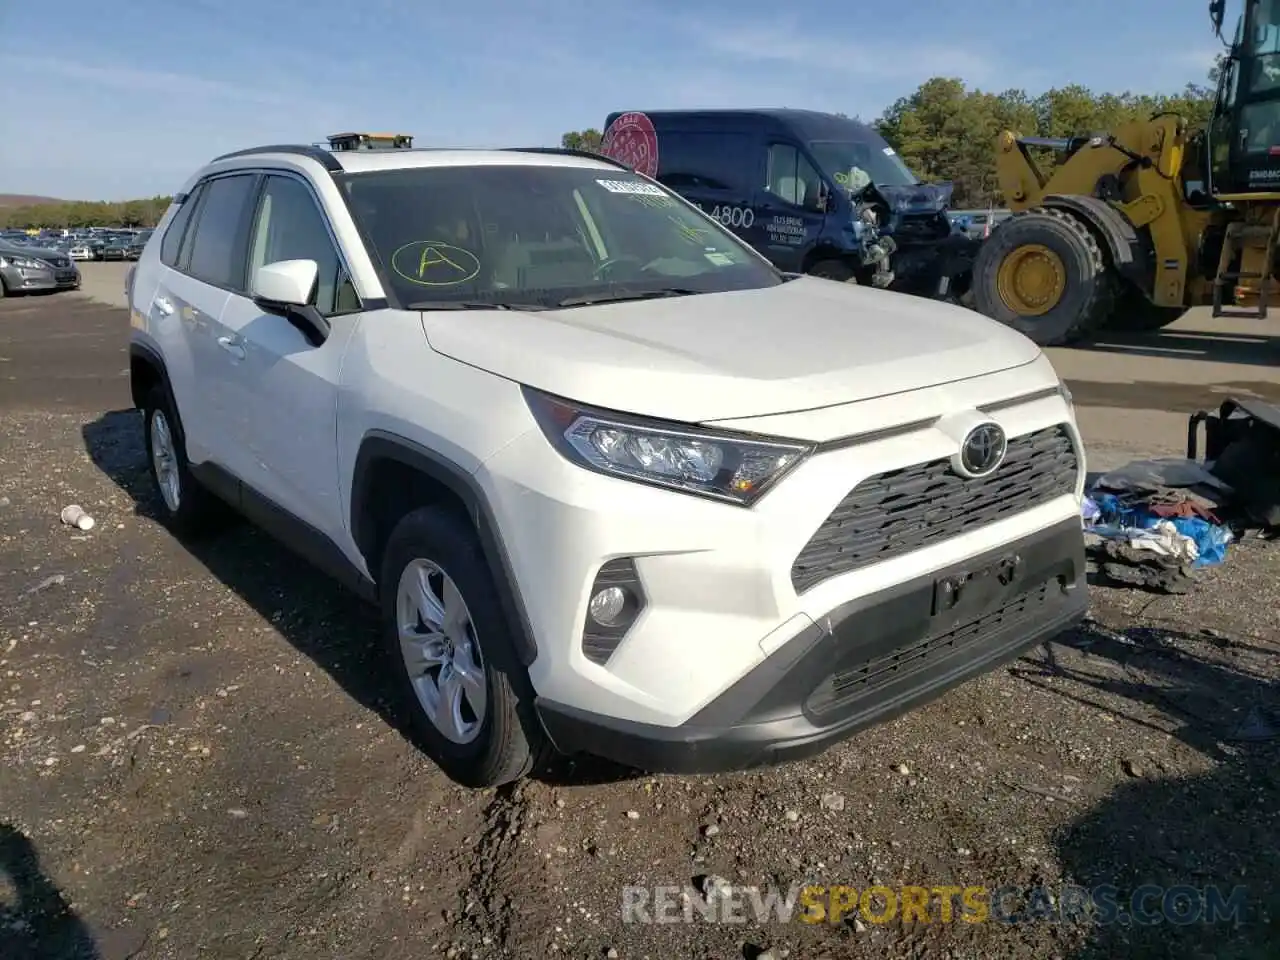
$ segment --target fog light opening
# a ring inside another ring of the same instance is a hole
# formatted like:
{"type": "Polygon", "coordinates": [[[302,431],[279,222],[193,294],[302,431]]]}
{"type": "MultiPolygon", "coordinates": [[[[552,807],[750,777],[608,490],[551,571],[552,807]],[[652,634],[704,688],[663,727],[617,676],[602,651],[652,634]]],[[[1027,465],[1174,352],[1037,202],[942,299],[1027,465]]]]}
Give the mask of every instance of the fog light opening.
{"type": "Polygon", "coordinates": [[[628,593],[624,588],[617,586],[610,586],[599,590],[592,596],[589,602],[589,613],[592,620],[601,626],[609,627],[617,625],[627,610],[630,597],[628,593]]]}

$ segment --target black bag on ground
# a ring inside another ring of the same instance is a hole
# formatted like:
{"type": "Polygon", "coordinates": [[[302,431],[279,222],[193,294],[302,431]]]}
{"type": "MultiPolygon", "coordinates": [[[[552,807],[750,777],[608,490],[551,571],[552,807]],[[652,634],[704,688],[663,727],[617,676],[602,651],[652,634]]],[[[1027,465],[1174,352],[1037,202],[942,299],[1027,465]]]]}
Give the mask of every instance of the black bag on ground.
{"type": "Polygon", "coordinates": [[[1204,461],[1214,475],[1235,490],[1235,506],[1264,527],[1280,527],[1280,408],[1260,401],[1227,399],[1215,414],[1200,410],[1189,419],[1187,457],[1191,460],[1197,459],[1199,425],[1204,423],[1204,461]]]}

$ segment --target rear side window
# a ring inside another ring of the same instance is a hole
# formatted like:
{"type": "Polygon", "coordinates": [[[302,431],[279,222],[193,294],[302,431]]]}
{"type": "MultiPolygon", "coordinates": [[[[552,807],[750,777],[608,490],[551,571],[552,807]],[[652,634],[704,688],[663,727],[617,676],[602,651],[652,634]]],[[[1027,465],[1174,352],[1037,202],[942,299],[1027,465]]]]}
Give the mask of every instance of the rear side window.
{"type": "Polygon", "coordinates": [[[746,133],[674,132],[660,134],[660,170],[657,179],[674,190],[697,189],[727,191],[746,195],[753,191],[756,185],[759,149],[757,141],[746,133]]]}
{"type": "Polygon", "coordinates": [[[181,205],[168,227],[162,239],[160,255],[163,264],[176,268],[183,237],[194,211],[197,207],[203,184],[199,184],[194,188],[181,205]]]}
{"type": "Polygon", "coordinates": [[[243,289],[247,231],[247,214],[257,177],[251,173],[218,178],[207,183],[198,219],[195,223],[187,272],[196,278],[215,285],[232,289],[243,289]]]}

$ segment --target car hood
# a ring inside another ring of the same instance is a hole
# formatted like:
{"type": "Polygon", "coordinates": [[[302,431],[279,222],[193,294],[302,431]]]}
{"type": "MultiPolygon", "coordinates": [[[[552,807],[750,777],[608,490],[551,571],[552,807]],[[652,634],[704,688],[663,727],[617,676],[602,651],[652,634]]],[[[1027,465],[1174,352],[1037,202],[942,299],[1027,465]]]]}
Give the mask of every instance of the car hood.
{"type": "Polygon", "coordinates": [[[978,376],[1035,361],[1041,351],[1030,339],[974,312],[941,302],[804,276],[772,288],[524,313],[515,311],[434,311],[421,314],[427,339],[436,352],[519,383],[584,403],[624,412],[688,422],[697,422],[785,413],[869,399],[978,376]]]}
{"type": "Polygon", "coordinates": [[[905,185],[888,185],[876,184],[874,188],[884,199],[894,214],[905,215],[937,213],[946,209],[950,204],[954,187],[949,181],[940,183],[905,185]]]}
{"type": "Polygon", "coordinates": [[[0,244],[0,253],[17,257],[22,256],[37,259],[47,259],[51,257],[65,257],[64,253],[53,249],[5,244],[0,244]]]}

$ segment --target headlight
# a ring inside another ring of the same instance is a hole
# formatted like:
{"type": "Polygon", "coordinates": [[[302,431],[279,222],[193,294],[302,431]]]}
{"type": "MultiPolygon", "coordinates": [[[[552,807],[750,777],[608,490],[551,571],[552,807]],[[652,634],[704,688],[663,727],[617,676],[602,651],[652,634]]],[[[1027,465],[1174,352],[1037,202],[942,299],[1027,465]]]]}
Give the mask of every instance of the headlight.
{"type": "Polygon", "coordinates": [[[595,472],[749,507],[813,450],[809,444],[715,431],[679,424],[647,420],[629,415],[591,409],[526,387],[523,394],[541,429],[556,449],[570,461],[595,472]]]}
{"type": "Polygon", "coordinates": [[[7,255],[0,257],[0,265],[6,265],[26,269],[38,269],[45,270],[50,269],[49,265],[37,260],[24,257],[7,255]]]}

